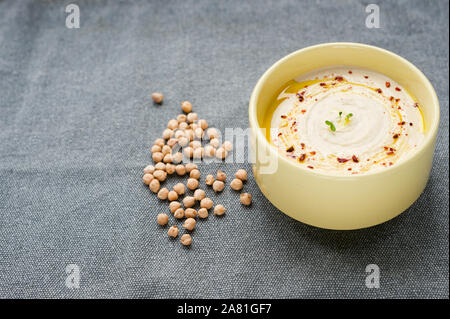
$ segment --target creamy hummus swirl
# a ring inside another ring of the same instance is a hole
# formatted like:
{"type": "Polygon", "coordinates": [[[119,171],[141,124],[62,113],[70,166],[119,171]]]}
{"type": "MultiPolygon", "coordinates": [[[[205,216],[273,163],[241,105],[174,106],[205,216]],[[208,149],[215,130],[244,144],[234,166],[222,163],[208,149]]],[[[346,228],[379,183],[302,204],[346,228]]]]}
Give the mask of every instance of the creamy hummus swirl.
{"type": "Polygon", "coordinates": [[[319,70],[306,74],[287,84],[276,100],[276,108],[272,115],[270,135],[271,142],[286,156],[311,169],[316,169],[339,174],[358,174],[391,166],[403,159],[423,141],[424,122],[419,106],[406,90],[397,83],[383,75],[369,70],[347,66],[338,66],[319,70]]]}

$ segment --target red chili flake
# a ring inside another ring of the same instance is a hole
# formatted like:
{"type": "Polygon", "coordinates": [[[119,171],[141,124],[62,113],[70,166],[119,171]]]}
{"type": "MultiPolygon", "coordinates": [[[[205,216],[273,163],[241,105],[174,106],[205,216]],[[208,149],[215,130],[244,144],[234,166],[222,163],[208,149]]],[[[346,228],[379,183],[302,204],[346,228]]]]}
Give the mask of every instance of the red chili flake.
{"type": "Polygon", "coordinates": [[[305,101],[304,100],[304,97],[300,95],[296,95],[298,96],[298,100],[301,102],[305,101]]]}
{"type": "Polygon", "coordinates": [[[305,144],[303,143],[300,144],[301,146],[303,150],[305,148],[305,144]]]}
{"type": "Polygon", "coordinates": [[[326,86],[326,83],[322,82],[318,85],[322,86],[326,86]]]}
{"type": "Polygon", "coordinates": [[[278,132],[278,136],[281,136],[282,135],[281,131],[279,134],[278,132]]]}
{"type": "Polygon", "coordinates": [[[402,90],[398,87],[396,87],[395,89],[396,91],[400,91],[402,90]]]}
{"type": "Polygon", "coordinates": [[[411,122],[408,124],[411,126],[413,126],[413,123],[411,122]]]}
{"type": "Polygon", "coordinates": [[[395,149],[391,147],[391,148],[388,149],[391,151],[395,151],[395,149]]]}
{"type": "Polygon", "coordinates": [[[306,158],[306,154],[302,154],[299,158],[299,162],[303,162],[306,158]]]}
{"type": "Polygon", "coordinates": [[[352,71],[350,70],[347,72],[350,74],[352,74],[352,71]]]}
{"type": "Polygon", "coordinates": [[[399,138],[399,134],[396,134],[392,137],[395,139],[399,138]]]}
{"type": "Polygon", "coordinates": [[[417,108],[419,107],[418,103],[414,103],[414,107],[418,107],[417,108]]]}
{"type": "Polygon", "coordinates": [[[352,169],[353,168],[348,168],[348,171],[351,171],[352,169]]]}
{"type": "Polygon", "coordinates": [[[334,82],[332,83],[330,84],[334,86],[337,84],[334,82]]]}
{"type": "Polygon", "coordinates": [[[299,95],[304,96],[305,92],[306,91],[303,91],[299,93],[301,94],[299,95]]]}
{"type": "Polygon", "coordinates": [[[306,113],[306,109],[302,109],[301,111],[303,114],[306,113]]]}
{"type": "Polygon", "coordinates": [[[382,92],[382,91],[379,87],[376,91],[376,92],[381,94],[382,92]]]}
{"type": "Polygon", "coordinates": [[[337,81],[342,81],[345,79],[341,76],[336,76],[335,79],[337,81]]]}
{"type": "Polygon", "coordinates": [[[398,125],[405,125],[406,122],[404,121],[400,122],[399,121],[398,125]]]}
{"type": "Polygon", "coordinates": [[[285,115],[281,115],[281,116],[282,119],[286,119],[288,117],[285,115]]]}
{"type": "Polygon", "coordinates": [[[384,150],[387,151],[389,148],[386,146],[384,146],[384,150]]]}
{"type": "Polygon", "coordinates": [[[369,77],[370,76],[366,76],[365,74],[364,78],[368,79],[369,77]]]}
{"type": "Polygon", "coordinates": [[[293,152],[294,150],[294,146],[290,146],[287,150],[286,148],[286,152],[293,152]]]}
{"type": "Polygon", "coordinates": [[[294,129],[295,132],[299,131],[297,130],[299,129],[294,129]]]}
{"type": "Polygon", "coordinates": [[[344,163],[348,161],[349,161],[349,159],[341,158],[337,158],[337,161],[340,163],[344,163]]]}
{"type": "Polygon", "coordinates": [[[312,155],[316,155],[316,153],[317,152],[313,151],[309,153],[312,155]]]}
{"type": "Polygon", "coordinates": [[[314,168],[313,166],[307,166],[307,168],[311,169],[315,169],[314,168]]]}
{"type": "Polygon", "coordinates": [[[392,166],[394,164],[391,162],[389,162],[389,166],[392,166]]]}
{"type": "Polygon", "coordinates": [[[400,98],[395,99],[396,102],[398,103],[400,100],[400,98]]]}
{"type": "Polygon", "coordinates": [[[392,101],[394,100],[394,97],[392,95],[389,100],[392,101]]]}
{"type": "Polygon", "coordinates": [[[390,82],[387,81],[385,84],[388,89],[391,85],[390,82]]]}
{"type": "Polygon", "coordinates": [[[359,161],[359,159],[355,156],[357,155],[353,155],[352,158],[353,162],[358,163],[359,161]]]}
{"type": "Polygon", "coordinates": [[[388,155],[392,155],[396,154],[392,151],[390,151],[386,153],[388,155]]]}

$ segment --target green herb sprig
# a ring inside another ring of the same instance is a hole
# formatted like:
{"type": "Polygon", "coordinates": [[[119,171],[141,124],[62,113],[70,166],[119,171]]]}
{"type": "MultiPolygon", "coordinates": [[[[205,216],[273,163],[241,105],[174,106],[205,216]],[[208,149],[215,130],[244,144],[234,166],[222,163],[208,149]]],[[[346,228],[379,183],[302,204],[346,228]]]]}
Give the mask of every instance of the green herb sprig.
{"type": "Polygon", "coordinates": [[[335,132],[336,131],[336,127],[335,126],[332,122],[327,120],[326,122],[325,120],[325,124],[329,126],[331,131],[335,132]]]}

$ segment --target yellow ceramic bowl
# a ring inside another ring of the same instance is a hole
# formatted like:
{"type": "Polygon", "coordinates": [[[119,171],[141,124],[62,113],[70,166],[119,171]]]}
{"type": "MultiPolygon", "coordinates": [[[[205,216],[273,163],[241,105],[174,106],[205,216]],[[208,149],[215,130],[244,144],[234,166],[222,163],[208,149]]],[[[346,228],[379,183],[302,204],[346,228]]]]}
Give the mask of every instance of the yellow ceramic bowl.
{"type": "Polygon", "coordinates": [[[420,196],[428,180],[432,162],[439,120],[439,102],[433,87],[421,71],[405,59],[389,51],[372,46],[355,43],[326,43],[305,48],[288,55],[277,62],[266,71],[257,83],[252,93],[249,106],[249,120],[252,136],[251,149],[254,156],[253,170],[256,181],[264,195],[280,210],[295,219],[317,227],[341,230],[364,228],[379,224],[391,219],[403,212],[420,196]],[[268,142],[261,127],[266,113],[277,92],[283,84],[310,70],[332,65],[347,65],[364,67],[386,75],[399,83],[415,96],[422,108],[426,129],[424,142],[410,157],[382,171],[350,176],[333,176],[304,168],[280,154],[277,149],[268,142]]]}

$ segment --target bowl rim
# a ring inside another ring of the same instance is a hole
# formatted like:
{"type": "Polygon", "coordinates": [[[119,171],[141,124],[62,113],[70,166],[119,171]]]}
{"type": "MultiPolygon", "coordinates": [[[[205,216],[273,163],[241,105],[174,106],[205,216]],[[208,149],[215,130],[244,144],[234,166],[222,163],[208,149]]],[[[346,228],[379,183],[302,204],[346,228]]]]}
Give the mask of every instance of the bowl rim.
{"type": "Polygon", "coordinates": [[[329,42],[327,43],[322,43],[306,47],[295,51],[283,57],[270,66],[258,80],[251,94],[249,105],[249,122],[251,130],[256,135],[256,139],[263,140],[266,147],[268,146],[270,151],[275,153],[279,160],[289,164],[294,169],[301,169],[304,173],[312,175],[317,175],[336,179],[351,180],[359,179],[371,176],[389,174],[394,170],[405,165],[412,160],[424,152],[428,147],[430,143],[434,143],[439,125],[440,117],[440,107],[438,98],[434,88],[429,80],[419,68],[406,59],[388,50],[375,46],[361,43],[351,42],[329,42]],[[256,108],[256,102],[260,91],[263,84],[270,75],[284,62],[301,53],[320,48],[326,48],[333,46],[342,46],[363,48],[377,51],[390,56],[395,59],[409,66],[414,72],[418,74],[422,82],[431,93],[434,108],[436,109],[435,115],[430,124],[430,128],[423,142],[416,151],[411,154],[397,165],[391,166],[381,170],[369,172],[359,175],[340,175],[308,169],[295,163],[287,158],[281,155],[277,149],[267,141],[266,137],[262,133],[257,119],[256,108]]]}

